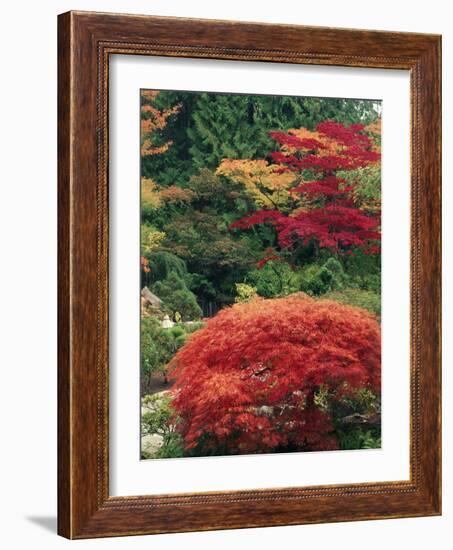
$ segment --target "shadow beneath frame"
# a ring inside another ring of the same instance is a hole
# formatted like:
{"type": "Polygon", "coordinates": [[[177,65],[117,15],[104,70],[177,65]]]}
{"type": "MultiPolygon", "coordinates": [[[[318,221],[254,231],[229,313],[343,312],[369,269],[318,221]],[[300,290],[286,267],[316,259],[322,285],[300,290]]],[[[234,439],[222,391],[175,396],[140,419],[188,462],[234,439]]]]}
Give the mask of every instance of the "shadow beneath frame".
{"type": "Polygon", "coordinates": [[[25,519],[34,524],[44,529],[53,533],[57,533],[57,520],[56,516],[29,516],[25,518],[25,519]]]}

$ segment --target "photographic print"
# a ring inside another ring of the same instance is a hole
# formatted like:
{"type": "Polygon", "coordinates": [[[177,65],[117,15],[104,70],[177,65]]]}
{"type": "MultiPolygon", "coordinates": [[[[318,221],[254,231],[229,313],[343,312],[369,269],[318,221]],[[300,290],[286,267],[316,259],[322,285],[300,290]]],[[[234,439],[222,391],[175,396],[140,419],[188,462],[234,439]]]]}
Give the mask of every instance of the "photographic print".
{"type": "Polygon", "coordinates": [[[381,152],[380,145],[382,104],[377,100],[191,92],[144,89],[140,91],[141,148],[141,283],[140,294],[141,336],[141,459],[153,459],[381,448],[381,152]]]}

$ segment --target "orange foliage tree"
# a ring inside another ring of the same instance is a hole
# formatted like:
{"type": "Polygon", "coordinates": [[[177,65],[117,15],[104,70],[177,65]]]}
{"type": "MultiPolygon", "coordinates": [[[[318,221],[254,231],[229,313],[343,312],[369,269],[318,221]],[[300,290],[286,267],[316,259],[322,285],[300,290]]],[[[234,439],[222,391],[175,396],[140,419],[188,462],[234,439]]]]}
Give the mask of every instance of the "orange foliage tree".
{"type": "Polygon", "coordinates": [[[265,159],[249,160],[223,159],[216,171],[218,175],[226,176],[233,181],[244,186],[247,191],[252,197],[256,205],[260,207],[276,208],[285,207],[292,198],[289,191],[294,184],[298,181],[296,176],[292,173],[288,172],[282,172],[279,166],[274,164],[269,164],[265,159]]]}
{"type": "Polygon", "coordinates": [[[378,395],[380,391],[380,328],[374,317],[361,309],[325,300],[314,300],[300,293],[284,298],[268,300],[259,298],[224,309],[202,329],[193,334],[171,362],[171,375],[175,380],[173,405],[178,417],[178,427],[187,451],[193,450],[197,454],[234,454],[291,450],[326,450],[339,448],[333,426],[332,407],[346,398],[355,396],[359,389],[367,389],[378,395]],[[319,397],[322,392],[324,398],[321,403],[319,397]]]}
{"type": "Polygon", "coordinates": [[[160,154],[168,150],[172,142],[169,141],[159,145],[155,145],[155,137],[166,127],[169,117],[179,112],[181,105],[176,105],[169,109],[160,110],[155,105],[155,101],[160,91],[148,90],[141,91],[141,156],[160,154]]]}

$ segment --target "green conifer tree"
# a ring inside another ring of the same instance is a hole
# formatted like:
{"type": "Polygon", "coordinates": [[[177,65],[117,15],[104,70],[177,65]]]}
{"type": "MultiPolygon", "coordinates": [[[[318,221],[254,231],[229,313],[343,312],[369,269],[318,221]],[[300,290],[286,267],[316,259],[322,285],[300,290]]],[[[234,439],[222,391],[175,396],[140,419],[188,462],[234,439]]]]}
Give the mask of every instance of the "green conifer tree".
{"type": "Polygon", "coordinates": [[[187,134],[191,143],[190,150],[193,164],[198,168],[215,168],[223,158],[250,158],[256,153],[255,143],[260,129],[256,125],[250,124],[250,102],[248,96],[242,95],[231,95],[202,93],[198,97],[192,116],[193,125],[188,127],[187,134]]]}

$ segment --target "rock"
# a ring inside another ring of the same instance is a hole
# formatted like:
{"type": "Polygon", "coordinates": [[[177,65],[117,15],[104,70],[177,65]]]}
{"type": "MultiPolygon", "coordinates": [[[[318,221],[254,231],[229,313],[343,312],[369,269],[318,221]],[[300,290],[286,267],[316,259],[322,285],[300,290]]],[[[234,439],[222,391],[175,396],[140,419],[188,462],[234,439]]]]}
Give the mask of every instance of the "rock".
{"type": "Polygon", "coordinates": [[[141,295],[147,305],[149,305],[155,308],[161,309],[162,305],[162,300],[159,298],[154,294],[145,286],[141,291],[141,295]]]}
{"type": "Polygon", "coordinates": [[[162,446],[163,442],[163,437],[158,434],[153,434],[149,435],[142,436],[141,442],[141,446],[142,452],[148,453],[152,455],[162,446]]]}
{"type": "Polygon", "coordinates": [[[377,413],[369,415],[363,415],[359,413],[354,413],[341,419],[342,424],[363,424],[376,425],[380,424],[380,415],[377,413]]]}

